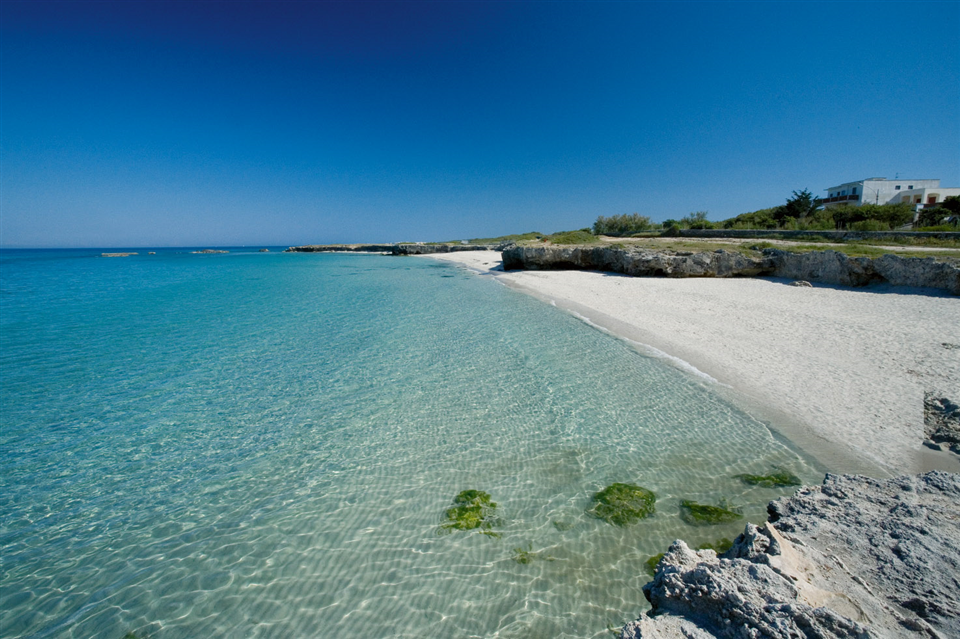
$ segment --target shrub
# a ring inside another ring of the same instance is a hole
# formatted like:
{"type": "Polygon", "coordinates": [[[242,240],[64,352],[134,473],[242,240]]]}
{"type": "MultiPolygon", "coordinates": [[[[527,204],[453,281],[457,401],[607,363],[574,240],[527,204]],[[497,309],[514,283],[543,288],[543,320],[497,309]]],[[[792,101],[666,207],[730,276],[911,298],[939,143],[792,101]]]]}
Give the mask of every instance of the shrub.
{"type": "Polygon", "coordinates": [[[686,216],[681,219],[679,225],[684,228],[697,229],[713,229],[713,224],[707,220],[708,211],[697,211],[686,216]]]}
{"type": "Polygon", "coordinates": [[[597,237],[588,231],[580,230],[575,231],[561,232],[546,236],[545,239],[554,244],[579,244],[596,243],[600,241],[597,237]]]}
{"type": "Polygon", "coordinates": [[[929,227],[938,226],[942,224],[944,220],[950,218],[953,214],[950,210],[944,207],[924,208],[919,213],[917,220],[916,225],[920,227],[929,227]]]}
{"type": "Polygon", "coordinates": [[[660,236],[669,237],[681,237],[681,231],[680,226],[674,223],[663,231],[660,236]]]}
{"type": "Polygon", "coordinates": [[[890,231],[890,225],[875,219],[868,219],[853,223],[848,226],[848,230],[859,231],[890,231]]]}
{"type": "Polygon", "coordinates": [[[630,215],[616,215],[609,217],[599,216],[593,226],[593,234],[598,235],[622,236],[649,230],[653,227],[649,217],[634,213],[630,215]]]}

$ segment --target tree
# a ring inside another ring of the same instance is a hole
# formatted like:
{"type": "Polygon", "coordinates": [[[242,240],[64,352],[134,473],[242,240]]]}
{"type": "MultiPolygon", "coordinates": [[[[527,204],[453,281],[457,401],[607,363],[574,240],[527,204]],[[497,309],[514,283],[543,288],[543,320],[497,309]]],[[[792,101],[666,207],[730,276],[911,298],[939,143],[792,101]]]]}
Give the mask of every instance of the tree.
{"type": "Polygon", "coordinates": [[[790,217],[801,220],[814,213],[819,209],[819,205],[809,190],[805,189],[799,192],[794,189],[792,198],[788,198],[786,204],[782,206],[777,217],[779,219],[790,217]]]}

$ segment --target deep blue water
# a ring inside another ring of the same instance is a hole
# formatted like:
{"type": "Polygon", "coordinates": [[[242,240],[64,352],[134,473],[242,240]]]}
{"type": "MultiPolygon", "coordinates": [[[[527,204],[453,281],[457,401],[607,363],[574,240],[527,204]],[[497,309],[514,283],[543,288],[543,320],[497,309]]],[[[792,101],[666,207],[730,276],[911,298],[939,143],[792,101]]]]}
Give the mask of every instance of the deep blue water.
{"type": "Polygon", "coordinates": [[[736,535],[743,523],[697,529],[679,520],[678,500],[729,501],[755,522],[764,519],[767,500],[789,492],[746,486],[731,475],[783,467],[813,482],[820,473],[757,420],[723,399],[708,382],[653,359],[557,309],[463,269],[423,258],[358,255],[265,253],[245,248],[218,255],[192,255],[187,249],[102,259],[99,250],[0,252],[0,515],[0,608],[2,637],[239,637],[601,637],[644,610],[645,560],[680,536],[693,544],[736,535]],[[620,529],[586,515],[592,493],[615,481],[638,483],[658,494],[655,516],[620,529]],[[464,488],[490,492],[502,519],[499,538],[468,531],[436,534],[453,497],[464,488]],[[529,563],[516,562],[518,548],[535,553],[529,563]]]}

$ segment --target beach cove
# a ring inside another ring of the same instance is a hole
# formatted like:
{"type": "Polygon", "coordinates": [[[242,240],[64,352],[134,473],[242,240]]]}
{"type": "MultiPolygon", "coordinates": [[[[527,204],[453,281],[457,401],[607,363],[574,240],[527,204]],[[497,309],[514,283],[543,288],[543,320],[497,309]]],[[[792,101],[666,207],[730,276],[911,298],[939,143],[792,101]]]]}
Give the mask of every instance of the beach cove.
{"type": "Polygon", "coordinates": [[[957,458],[924,448],[924,392],[956,394],[960,386],[960,321],[960,299],[934,291],[885,286],[856,289],[832,286],[794,287],[789,281],[766,278],[638,278],[591,271],[501,271],[499,252],[440,253],[429,257],[463,265],[564,308],[592,324],[668,358],[679,360],[736,391],[740,400],[781,428],[783,433],[835,471],[887,476],[937,468],[958,472],[957,458]]]}

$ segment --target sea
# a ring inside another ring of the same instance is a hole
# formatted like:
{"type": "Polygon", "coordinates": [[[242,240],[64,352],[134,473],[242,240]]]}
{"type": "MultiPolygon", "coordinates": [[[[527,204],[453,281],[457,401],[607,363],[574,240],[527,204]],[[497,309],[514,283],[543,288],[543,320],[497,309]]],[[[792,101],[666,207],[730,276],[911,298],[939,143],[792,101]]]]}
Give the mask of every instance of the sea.
{"type": "Polygon", "coordinates": [[[107,258],[98,250],[3,250],[0,254],[0,638],[193,639],[197,637],[602,638],[648,609],[641,587],[651,579],[647,561],[681,538],[692,547],[736,536],[747,522],[765,522],[767,502],[795,490],[748,485],[734,475],[782,469],[818,484],[824,469],[704,376],[652,356],[562,310],[465,268],[421,257],[284,252],[253,247],[199,255],[188,249],[130,249],[138,255],[107,258]],[[589,514],[594,494],[615,482],[639,485],[656,494],[655,514],[631,525],[615,526],[589,514]],[[458,493],[471,490],[490,495],[490,527],[462,530],[446,525],[458,493]],[[694,527],[681,518],[680,500],[728,507],[744,518],[725,524],[694,527]]]}

